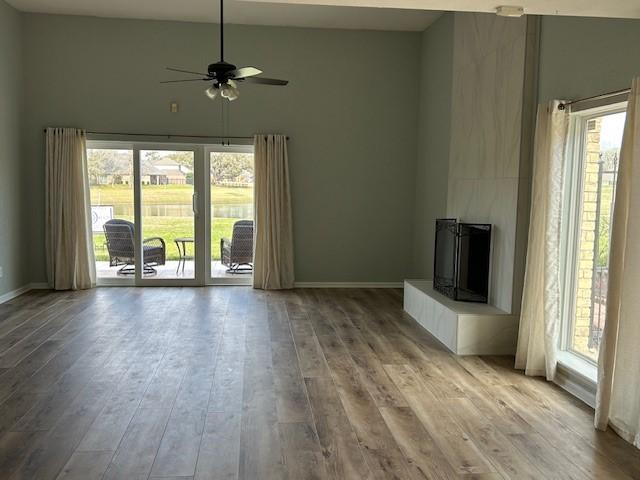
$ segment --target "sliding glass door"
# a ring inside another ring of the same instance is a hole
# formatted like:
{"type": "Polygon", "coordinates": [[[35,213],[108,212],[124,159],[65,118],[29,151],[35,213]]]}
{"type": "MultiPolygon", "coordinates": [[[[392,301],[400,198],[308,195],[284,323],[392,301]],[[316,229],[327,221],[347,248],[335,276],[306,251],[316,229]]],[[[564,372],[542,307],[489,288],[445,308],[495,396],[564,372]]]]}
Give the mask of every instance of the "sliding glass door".
{"type": "Polygon", "coordinates": [[[200,145],[166,144],[138,144],[134,146],[136,220],[136,230],[137,264],[142,266],[136,276],[136,285],[203,285],[205,276],[204,265],[205,250],[201,247],[204,243],[206,223],[205,215],[200,215],[204,186],[204,150],[200,145]]]}
{"type": "Polygon", "coordinates": [[[252,146],[222,146],[98,141],[89,141],[87,151],[91,189],[92,224],[98,283],[104,285],[157,285],[251,284],[253,264],[253,151],[252,146]]]}
{"type": "Polygon", "coordinates": [[[112,142],[92,142],[87,150],[88,169],[90,188],[93,241],[97,276],[100,283],[132,283],[136,273],[134,238],[135,209],[134,204],[134,150],[131,144],[112,142]]]}
{"type": "Polygon", "coordinates": [[[195,150],[164,150],[139,150],[140,172],[140,224],[142,228],[142,264],[144,268],[142,278],[152,281],[171,279],[187,279],[192,280],[196,278],[196,228],[197,200],[195,184],[195,150]]]}
{"type": "Polygon", "coordinates": [[[210,234],[210,268],[209,282],[215,284],[251,284],[253,270],[254,196],[254,162],[252,146],[228,146],[207,149],[206,155],[209,166],[209,192],[210,226],[208,230],[210,234]]]}

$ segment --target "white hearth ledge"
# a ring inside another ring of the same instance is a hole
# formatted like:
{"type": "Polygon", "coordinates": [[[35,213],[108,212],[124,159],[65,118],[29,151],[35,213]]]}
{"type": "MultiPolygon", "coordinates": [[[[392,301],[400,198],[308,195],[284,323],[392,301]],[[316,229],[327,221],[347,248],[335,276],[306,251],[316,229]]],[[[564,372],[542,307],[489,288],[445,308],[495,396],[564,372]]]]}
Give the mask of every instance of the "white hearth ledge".
{"type": "Polygon", "coordinates": [[[514,355],[516,347],[519,321],[519,316],[508,313],[490,305],[484,304],[454,301],[434,290],[432,281],[422,280],[404,280],[404,310],[424,328],[447,347],[452,352],[459,355],[514,355]]]}

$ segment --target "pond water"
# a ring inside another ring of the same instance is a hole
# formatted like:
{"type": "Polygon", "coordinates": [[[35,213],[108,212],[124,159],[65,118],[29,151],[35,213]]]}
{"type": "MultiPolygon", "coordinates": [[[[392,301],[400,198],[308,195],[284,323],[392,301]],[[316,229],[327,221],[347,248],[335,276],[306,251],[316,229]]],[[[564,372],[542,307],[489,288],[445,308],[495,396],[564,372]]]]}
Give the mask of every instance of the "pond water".
{"type": "MultiPolygon", "coordinates": [[[[191,205],[180,204],[178,205],[142,205],[142,217],[149,216],[191,217],[193,214],[191,205]]],[[[226,205],[213,205],[213,218],[230,218],[249,219],[253,218],[253,204],[230,204],[226,205]]],[[[113,207],[113,218],[124,217],[130,218],[134,216],[134,207],[130,204],[115,204],[113,207]]]]}

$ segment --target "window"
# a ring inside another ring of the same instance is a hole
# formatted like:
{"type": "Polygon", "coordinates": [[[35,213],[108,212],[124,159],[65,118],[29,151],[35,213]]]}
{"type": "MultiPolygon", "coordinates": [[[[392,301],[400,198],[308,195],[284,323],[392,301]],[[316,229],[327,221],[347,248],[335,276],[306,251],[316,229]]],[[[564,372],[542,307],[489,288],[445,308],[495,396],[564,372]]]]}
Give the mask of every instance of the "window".
{"type": "Polygon", "coordinates": [[[177,142],[159,143],[88,140],[87,153],[90,184],[93,242],[98,282],[103,285],[194,285],[217,284],[251,285],[253,270],[253,211],[254,169],[252,145],[236,145],[192,144],[177,142]]]}
{"type": "Polygon", "coordinates": [[[254,209],[253,197],[254,193],[254,157],[252,148],[228,147],[224,149],[212,150],[209,153],[211,202],[210,211],[211,277],[215,279],[240,278],[244,275],[251,276],[253,269],[253,231],[254,209]],[[240,225],[249,223],[250,227],[244,228],[240,225]]]}
{"type": "Polygon", "coordinates": [[[625,105],[617,104],[612,106],[572,113],[565,191],[565,215],[563,227],[563,251],[565,279],[563,283],[563,330],[562,349],[574,354],[589,362],[596,362],[606,317],[607,291],[610,239],[610,228],[614,203],[619,156],[625,119],[625,105]]]}
{"type": "Polygon", "coordinates": [[[122,258],[110,255],[105,230],[105,223],[114,219],[119,219],[130,222],[134,222],[134,200],[133,171],[134,157],[132,149],[120,148],[116,146],[109,148],[87,148],[87,157],[91,202],[92,228],[97,278],[111,278],[120,275],[132,275],[134,271],[133,245],[129,256],[122,254],[122,258]]]}
{"type": "Polygon", "coordinates": [[[140,150],[140,205],[143,246],[145,258],[143,275],[149,279],[169,279],[173,278],[188,279],[195,279],[195,213],[193,204],[195,191],[194,180],[195,152],[191,150],[173,150],[178,146],[140,150]]]}

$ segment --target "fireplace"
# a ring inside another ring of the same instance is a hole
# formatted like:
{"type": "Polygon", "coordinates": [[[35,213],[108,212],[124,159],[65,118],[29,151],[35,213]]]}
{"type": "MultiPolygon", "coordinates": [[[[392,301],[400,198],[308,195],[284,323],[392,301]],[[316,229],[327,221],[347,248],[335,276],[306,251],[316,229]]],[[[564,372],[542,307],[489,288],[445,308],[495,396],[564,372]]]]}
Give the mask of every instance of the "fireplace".
{"type": "Polygon", "coordinates": [[[454,300],[472,302],[487,303],[488,299],[491,244],[491,224],[458,223],[456,219],[436,219],[436,228],[433,288],[454,300]]]}

